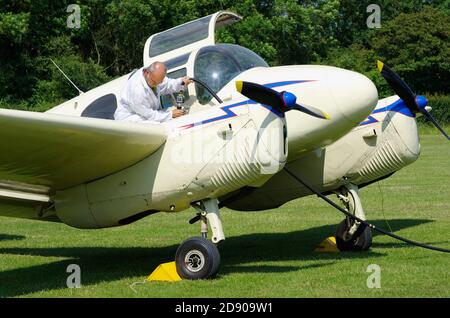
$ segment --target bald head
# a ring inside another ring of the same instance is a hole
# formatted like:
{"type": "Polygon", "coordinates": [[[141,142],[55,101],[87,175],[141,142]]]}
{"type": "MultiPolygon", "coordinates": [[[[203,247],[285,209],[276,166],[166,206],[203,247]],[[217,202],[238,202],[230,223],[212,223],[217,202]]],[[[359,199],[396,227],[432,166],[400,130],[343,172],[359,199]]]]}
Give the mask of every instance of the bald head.
{"type": "Polygon", "coordinates": [[[167,68],[165,64],[161,62],[154,62],[149,66],[145,68],[144,69],[144,76],[149,86],[154,87],[158,85],[163,81],[166,76],[167,70],[167,68]]]}
{"type": "Polygon", "coordinates": [[[149,66],[145,68],[148,71],[153,73],[154,72],[162,72],[166,73],[167,72],[167,68],[165,64],[161,62],[157,61],[155,62],[154,62],[149,66]]]}

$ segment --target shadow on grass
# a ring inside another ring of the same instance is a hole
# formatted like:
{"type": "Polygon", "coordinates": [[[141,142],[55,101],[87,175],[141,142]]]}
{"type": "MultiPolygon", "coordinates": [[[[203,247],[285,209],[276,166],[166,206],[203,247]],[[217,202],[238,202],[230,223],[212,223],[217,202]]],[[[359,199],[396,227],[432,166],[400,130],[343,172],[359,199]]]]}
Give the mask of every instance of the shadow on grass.
{"type": "MultiPolygon", "coordinates": [[[[94,247],[34,248],[0,248],[0,254],[11,254],[50,257],[62,257],[67,259],[46,264],[21,268],[0,272],[0,297],[12,297],[47,290],[62,289],[66,288],[66,281],[70,273],[65,272],[68,264],[78,264],[81,269],[81,283],[85,286],[122,279],[147,276],[151,270],[161,263],[173,259],[178,245],[172,245],[163,247],[153,248],[132,247],[128,248],[94,247]]],[[[358,253],[354,252],[336,253],[317,253],[313,252],[315,246],[326,237],[334,234],[335,225],[327,225],[304,230],[285,233],[258,233],[227,238],[220,247],[222,263],[220,273],[221,277],[238,272],[258,272],[267,273],[288,272],[302,270],[330,265],[341,259],[353,259],[381,257],[385,255],[372,251],[358,253]],[[254,265],[255,262],[273,262],[290,260],[305,261],[312,261],[316,263],[303,266],[267,265],[254,265]]],[[[395,230],[417,226],[432,221],[428,220],[392,220],[389,225],[395,230]]],[[[382,221],[374,223],[382,225],[382,221]]]]}
{"type": "Polygon", "coordinates": [[[2,234],[0,234],[0,241],[15,240],[21,240],[25,239],[25,236],[19,235],[2,234]]]}

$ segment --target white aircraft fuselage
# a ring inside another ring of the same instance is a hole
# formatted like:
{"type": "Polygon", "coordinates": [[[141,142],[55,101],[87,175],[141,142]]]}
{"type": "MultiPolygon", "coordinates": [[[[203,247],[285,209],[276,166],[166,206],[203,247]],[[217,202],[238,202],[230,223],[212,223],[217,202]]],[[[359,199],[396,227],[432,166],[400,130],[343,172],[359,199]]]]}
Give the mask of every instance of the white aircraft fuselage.
{"type": "MultiPolygon", "coordinates": [[[[285,163],[299,158],[304,154],[331,144],[347,133],[371,113],[377,102],[377,90],[371,81],[361,74],[333,67],[321,66],[285,66],[269,68],[254,68],[240,74],[221,90],[221,94],[231,96],[228,102],[195,112],[192,106],[190,114],[162,124],[166,129],[168,138],[165,143],[156,153],[128,168],[100,179],[57,192],[54,199],[57,216],[64,222],[72,226],[83,228],[97,228],[125,224],[129,218],[145,211],[177,212],[189,208],[192,202],[208,198],[218,198],[244,187],[260,187],[283,168],[285,163]],[[236,91],[233,84],[236,79],[260,83],[279,91],[286,90],[296,95],[298,102],[317,107],[330,115],[331,119],[327,121],[318,119],[295,111],[280,114],[269,107],[249,100],[236,91]],[[282,131],[287,127],[287,134],[282,131]]],[[[88,92],[49,111],[53,113],[80,116],[87,105],[92,102],[92,97],[114,94],[119,98],[120,90],[128,76],[119,79],[88,92]]]]}

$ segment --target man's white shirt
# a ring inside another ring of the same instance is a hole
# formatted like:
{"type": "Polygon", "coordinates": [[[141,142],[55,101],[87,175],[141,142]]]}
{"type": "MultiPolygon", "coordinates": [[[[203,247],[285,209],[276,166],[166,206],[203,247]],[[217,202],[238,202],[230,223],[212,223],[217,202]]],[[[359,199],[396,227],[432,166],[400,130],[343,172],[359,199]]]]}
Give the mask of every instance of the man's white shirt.
{"type": "Polygon", "coordinates": [[[171,79],[166,77],[160,85],[158,85],[154,92],[147,83],[143,75],[143,68],[140,68],[129,78],[124,88],[122,89],[116,111],[114,115],[115,120],[129,121],[134,122],[164,122],[172,119],[172,112],[161,109],[160,96],[177,92],[182,89],[182,79],[171,79]]]}

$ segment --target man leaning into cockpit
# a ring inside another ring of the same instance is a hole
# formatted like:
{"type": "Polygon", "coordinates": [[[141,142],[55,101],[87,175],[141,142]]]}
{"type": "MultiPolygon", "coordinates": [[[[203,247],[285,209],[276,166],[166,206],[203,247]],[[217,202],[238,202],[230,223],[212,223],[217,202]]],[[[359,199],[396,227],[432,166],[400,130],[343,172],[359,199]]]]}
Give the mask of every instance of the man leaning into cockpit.
{"type": "Polygon", "coordinates": [[[162,62],[153,62],[150,66],[139,69],[130,77],[121,92],[117,108],[114,115],[114,119],[133,122],[138,122],[161,123],[184,115],[184,111],[180,109],[175,109],[171,111],[163,110],[160,101],[160,96],[174,93],[182,90],[182,85],[186,86],[192,82],[188,76],[175,79],[166,78],[167,68],[162,62]]]}

